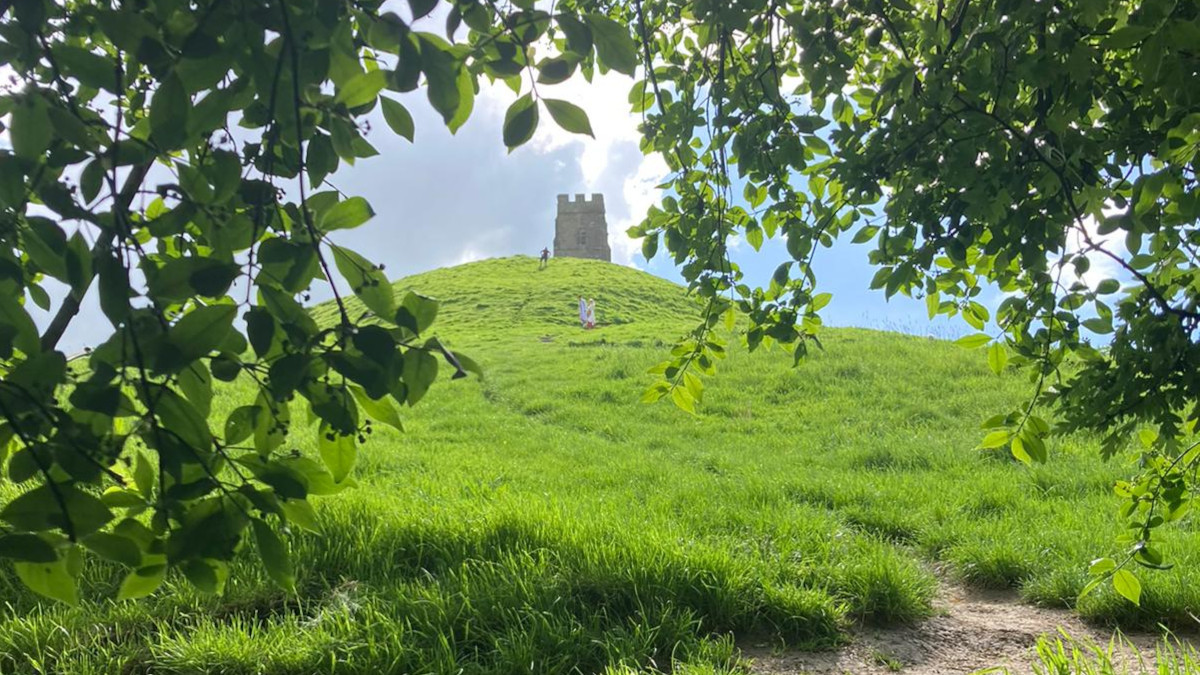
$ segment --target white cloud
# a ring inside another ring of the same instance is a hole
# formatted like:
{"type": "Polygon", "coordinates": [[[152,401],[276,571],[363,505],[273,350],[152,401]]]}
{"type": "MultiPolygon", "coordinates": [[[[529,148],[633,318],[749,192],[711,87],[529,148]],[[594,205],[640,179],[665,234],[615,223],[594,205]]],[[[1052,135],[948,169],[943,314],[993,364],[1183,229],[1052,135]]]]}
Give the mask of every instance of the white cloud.
{"type": "MultiPolygon", "coordinates": [[[[1118,229],[1103,235],[1099,231],[1099,222],[1091,215],[1084,219],[1083,226],[1084,232],[1074,229],[1069,233],[1067,239],[1066,254],[1056,262],[1060,264],[1064,260],[1088,249],[1090,242],[1119,257],[1125,257],[1128,253],[1125,247],[1123,230],[1118,229]]],[[[1071,274],[1090,288],[1095,289],[1102,280],[1109,279],[1120,279],[1123,270],[1118,262],[1100,252],[1089,252],[1087,256],[1089,264],[1088,270],[1081,275],[1075,273],[1074,267],[1070,267],[1071,274]]],[[[1104,210],[1105,217],[1121,213],[1119,208],[1111,207],[1104,210]]]]}
{"type": "Polygon", "coordinates": [[[642,157],[635,174],[624,179],[623,197],[628,208],[628,217],[609,222],[610,242],[612,246],[614,262],[635,267],[635,257],[641,256],[641,240],[629,237],[625,232],[630,228],[640,223],[650,208],[659,200],[661,191],[657,186],[662,183],[669,170],[664,160],[658,155],[642,157]]]}
{"type": "MultiPolygon", "coordinates": [[[[668,168],[659,155],[644,156],[639,149],[641,115],[629,112],[628,93],[634,82],[631,78],[612,72],[603,75],[597,73],[590,84],[577,75],[566,82],[553,86],[538,85],[539,97],[567,100],[581,107],[588,115],[595,138],[562,131],[543,109],[538,128],[528,145],[515,151],[546,155],[565,152],[576,158],[583,183],[569,192],[605,193],[610,244],[614,262],[635,267],[641,251],[641,243],[624,234],[629,228],[639,223],[651,206],[657,202],[661,191],[656,188],[668,174],[668,168]]],[[[479,113],[502,120],[505,110],[517,97],[510,88],[498,83],[481,89],[477,104],[479,113]]]]}
{"type": "Polygon", "coordinates": [[[466,248],[461,253],[455,264],[458,265],[474,262],[484,259],[484,256],[472,248],[466,248]]]}

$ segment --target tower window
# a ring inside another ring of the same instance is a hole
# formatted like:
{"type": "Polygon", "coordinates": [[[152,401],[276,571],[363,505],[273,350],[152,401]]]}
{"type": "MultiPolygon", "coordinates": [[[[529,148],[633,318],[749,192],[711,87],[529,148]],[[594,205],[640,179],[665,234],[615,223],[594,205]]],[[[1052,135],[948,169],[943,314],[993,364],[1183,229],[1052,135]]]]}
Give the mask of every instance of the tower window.
{"type": "Polygon", "coordinates": [[[587,245],[587,232],[581,229],[577,231],[577,245],[582,247],[587,245]]]}

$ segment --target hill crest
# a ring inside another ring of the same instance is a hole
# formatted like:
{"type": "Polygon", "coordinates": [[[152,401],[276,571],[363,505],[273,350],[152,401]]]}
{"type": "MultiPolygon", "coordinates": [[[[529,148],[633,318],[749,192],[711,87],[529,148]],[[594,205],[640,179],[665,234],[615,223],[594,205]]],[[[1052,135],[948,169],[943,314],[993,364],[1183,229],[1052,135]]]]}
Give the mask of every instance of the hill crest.
{"type": "MultiPolygon", "coordinates": [[[[698,303],[679,285],[637,269],[603,261],[571,258],[553,258],[545,269],[539,269],[538,259],[520,255],[477,261],[408,276],[392,282],[398,298],[411,291],[432,297],[441,302],[435,332],[444,338],[474,341],[496,335],[531,335],[555,337],[579,331],[577,309],[579,296],[595,299],[598,326],[594,334],[613,341],[636,338],[672,338],[698,321],[698,303]]],[[[312,309],[317,320],[331,319],[335,310],[330,301],[312,309]]],[[[352,313],[364,310],[362,304],[352,297],[347,304],[352,313]]]]}

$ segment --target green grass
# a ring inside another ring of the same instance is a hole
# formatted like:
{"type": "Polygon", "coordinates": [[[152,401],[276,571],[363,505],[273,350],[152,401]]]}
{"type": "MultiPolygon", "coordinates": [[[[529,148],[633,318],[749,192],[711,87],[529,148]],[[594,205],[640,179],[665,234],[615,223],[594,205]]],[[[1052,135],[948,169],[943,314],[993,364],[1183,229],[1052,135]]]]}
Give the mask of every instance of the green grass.
{"type": "MultiPolygon", "coordinates": [[[[1039,638],[1033,650],[1032,671],[1035,675],[1190,675],[1200,672],[1200,655],[1192,645],[1170,635],[1165,636],[1155,644],[1152,653],[1141,652],[1128,640],[1118,633],[1104,646],[1088,640],[1079,640],[1060,630],[1060,635],[1047,635],[1039,638]]],[[[975,675],[1008,674],[1007,668],[992,668],[980,672],[975,675]]]]}
{"type": "MultiPolygon", "coordinates": [[[[968,585],[1017,588],[1032,603],[1069,606],[1086,581],[1087,560],[1110,551],[1119,526],[1111,483],[1134,470],[1118,461],[1101,463],[1088,437],[1058,439],[1049,464],[1032,469],[975,450],[979,421],[1020,401],[1031,386],[1020,377],[991,375],[981,356],[935,340],[856,329],[829,330],[824,350],[793,370],[785,354],[734,349],[706,390],[701,416],[637,402],[669,343],[695,321],[696,308],[679,287],[634,270],[592,261],[558,259],[540,273],[534,260],[522,257],[481,262],[411,277],[396,284],[443,300],[437,332],[486,367],[485,380],[441,381],[405,418],[406,434],[378,428],[360,456],[358,489],[318,502],[323,534],[292,536],[301,590],[293,598],[274,588],[255,565],[240,562],[223,597],[200,596],[178,578],[147,601],[113,604],[119,569],[91,562],[85,572],[86,603],[76,609],[43,604],[0,571],[0,672],[301,673],[742,672],[735,641],[764,638],[803,648],[835,647],[857,622],[893,624],[927,617],[936,590],[935,565],[968,585]],[[599,329],[583,332],[574,317],[578,294],[596,298],[599,329]]],[[[1126,626],[1184,625],[1200,606],[1200,536],[1193,518],[1170,530],[1163,546],[1179,564],[1173,571],[1145,575],[1141,609],[1102,589],[1077,608],[1088,619],[1126,626]]],[[[252,397],[249,389],[233,389],[213,402],[217,420],[252,397]]],[[[313,452],[303,430],[298,447],[313,452]]]]}

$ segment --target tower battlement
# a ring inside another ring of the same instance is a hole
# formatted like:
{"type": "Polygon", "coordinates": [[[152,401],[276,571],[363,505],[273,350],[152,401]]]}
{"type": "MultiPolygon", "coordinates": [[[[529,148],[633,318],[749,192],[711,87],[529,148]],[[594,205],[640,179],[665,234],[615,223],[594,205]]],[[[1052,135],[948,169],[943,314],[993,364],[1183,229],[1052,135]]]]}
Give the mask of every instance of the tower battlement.
{"type": "Polygon", "coordinates": [[[593,193],[590,197],[578,192],[573,198],[567,194],[558,194],[557,199],[557,217],[555,223],[554,256],[559,257],[570,257],[599,259],[611,262],[611,251],[608,241],[608,235],[603,194],[593,193]]]}
{"type": "Polygon", "coordinates": [[[594,193],[589,197],[581,192],[573,196],[566,194],[560,194],[557,196],[559,213],[583,213],[604,212],[604,199],[602,194],[594,193]]]}

